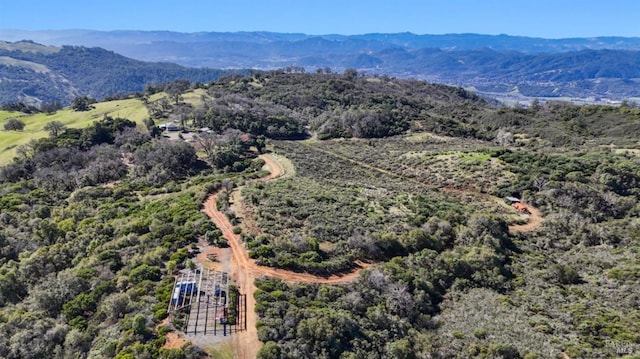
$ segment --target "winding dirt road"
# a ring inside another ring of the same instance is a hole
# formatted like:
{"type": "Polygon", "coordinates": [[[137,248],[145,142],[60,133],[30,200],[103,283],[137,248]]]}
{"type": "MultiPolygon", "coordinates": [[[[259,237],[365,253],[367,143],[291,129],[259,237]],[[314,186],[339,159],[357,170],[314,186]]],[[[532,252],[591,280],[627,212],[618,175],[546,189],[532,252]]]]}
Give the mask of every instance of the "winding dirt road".
{"type": "MultiPolygon", "coordinates": [[[[233,259],[242,270],[254,274],[254,277],[267,276],[295,282],[319,283],[326,284],[349,282],[357,277],[360,269],[368,265],[365,263],[359,262],[355,263],[360,267],[341,275],[321,276],[264,266],[258,265],[254,260],[249,257],[248,253],[240,239],[240,235],[233,233],[233,226],[224,214],[216,208],[217,193],[212,195],[203,203],[204,211],[221,231],[229,243],[232,253],[233,259]]],[[[266,165],[270,170],[270,174],[255,181],[265,181],[272,180],[281,176],[284,174],[283,167],[274,158],[269,155],[261,155],[260,158],[264,160],[266,165]]]]}
{"type": "MultiPolygon", "coordinates": [[[[360,267],[342,275],[334,275],[325,277],[257,265],[254,260],[250,258],[239,236],[233,232],[233,226],[224,214],[217,209],[216,202],[218,193],[210,195],[203,205],[203,210],[221,231],[228,242],[231,249],[231,259],[230,264],[231,278],[235,279],[237,287],[241,293],[246,294],[247,302],[247,330],[237,333],[234,338],[234,345],[237,359],[255,359],[262,344],[258,339],[256,326],[257,316],[254,310],[255,306],[254,294],[256,290],[254,280],[258,277],[267,276],[295,282],[334,284],[352,281],[358,277],[360,269],[367,267],[366,263],[357,263],[360,267]]],[[[260,155],[271,174],[255,181],[267,181],[275,179],[284,175],[283,166],[273,157],[269,155],[260,155]]]]}
{"type": "MultiPolygon", "coordinates": [[[[416,178],[408,177],[398,173],[377,167],[371,164],[356,160],[322,148],[314,147],[314,149],[334,157],[380,173],[384,175],[392,176],[422,186],[461,195],[466,194],[472,194],[484,198],[488,200],[501,202],[502,200],[495,196],[474,191],[458,189],[450,187],[445,187],[437,186],[433,184],[424,182],[416,178]]],[[[522,233],[534,231],[540,227],[543,221],[542,212],[536,208],[528,206],[530,213],[529,215],[521,215],[528,220],[526,224],[514,224],[508,226],[509,232],[515,233],[518,232],[522,233]]]]}
{"type": "MultiPolygon", "coordinates": [[[[220,230],[228,242],[231,250],[230,271],[241,293],[246,294],[247,302],[247,330],[237,333],[234,338],[234,345],[237,359],[255,359],[262,344],[258,339],[256,325],[258,318],[254,310],[255,306],[254,294],[256,290],[254,283],[255,279],[262,276],[267,276],[293,282],[332,284],[350,282],[357,278],[361,269],[368,267],[366,263],[356,263],[359,267],[350,272],[339,275],[334,275],[326,277],[258,265],[249,255],[242,242],[240,236],[233,232],[233,226],[224,214],[218,210],[216,205],[217,193],[209,196],[203,205],[203,210],[220,230]]],[[[271,174],[254,181],[268,181],[276,179],[285,174],[283,167],[274,156],[264,154],[259,156],[264,162],[271,174]]],[[[531,213],[526,224],[508,226],[510,232],[528,232],[537,229],[542,221],[542,215],[539,210],[529,207],[531,213]]],[[[374,169],[380,170],[372,166],[365,165],[374,169]]]]}

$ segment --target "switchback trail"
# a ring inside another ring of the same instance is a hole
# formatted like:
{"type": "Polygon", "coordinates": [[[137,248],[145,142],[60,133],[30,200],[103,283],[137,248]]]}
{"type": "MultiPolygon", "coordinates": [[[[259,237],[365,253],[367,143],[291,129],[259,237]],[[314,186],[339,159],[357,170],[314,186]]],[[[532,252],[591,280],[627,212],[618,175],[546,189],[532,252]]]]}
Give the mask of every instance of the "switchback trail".
{"type": "MultiPolygon", "coordinates": [[[[278,278],[287,281],[309,283],[334,284],[349,282],[354,280],[358,277],[360,269],[368,267],[367,263],[355,262],[359,267],[349,272],[339,275],[321,276],[258,265],[254,260],[250,258],[238,234],[233,233],[233,226],[229,221],[224,213],[218,210],[216,203],[218,193],[213,193],[203,204],[203,210],[220,230],[229,244],[231,251],[231,277],[235,279],[239,290],[247,296],[247,327],[245,331],[235,334],[234,343],[237,359],[252,359],[256,357],[261,345],[257,335],[256,323],[258,318],[254,310],[255,306],[254,294],[256,290],[254,282],[256,278],[263,276],[278,278]]],[[[397,177],[423,186],[439,188],[433,185],[416,180],[391,171],[386,170],[325,150],[313,147],[317,150],[335,157],[389,176],[397,177]]],[[[538,229],[542,222],[542,214],[537,208],[529,207],[530,213],[526,224],[508,226],[510,232],[528,232],[538,229]]],[[[270,174],[254,181],[268,181],[276,179],[284,175],[284,169],[277,159],[270,155],[263,154],[258,157],[265,161],[265,166],[269,169],[270,174]]],[[[498,199],[485,193],[472,192],[449,188],[440,188],[453,193],[469,193],[490,199],[498,199]]]]}
{"type": "MultiPolygon", "coordinates": [[[[224,236],[228,241],[232,251],[233,260],[245,271],[253,272],[257,276],[268,276],[290,281],[314,283],[323,283],[328,284],[346,282],[350,281],[357,277],[359,273],[359,267],[348,273],[338,275],[322,276],[258,265],[254,260],[250,258],[247,251],[241,242],[240,235],[233,233],[234,228],[227,218],[225,214],[218,210],[216,205],[217,193],[208,197],[204,204],[204,211],[222,232],[224,236]]],[[[266,165],[270,170],[270,174],[255,181],[268,181],[282,176],[284,172],[281,164],[270,155],[260,155],[260,158],[264,160],[266,165]]],[[[356,264],[361,268],[367,266],[367,263],[357,262],[356,264]]]]}
{"type": "MultiPolygon", "coordinates": [[[[353,281],[358,277],[360,269],[368,266],[364,263],[356,263],[360,267],[342,275],[319,276],[258,265],[250,258],[238,235],[233,232],[233,226],[224,214],[218,210],[216,204],[217,192],[207,198],[203,205],[203,210],[220,230],[231,248],[230,273],[241,293],[246,294],[247,306],[246,316],[247,322],[247,327],[245,331],[235,334],[234,341],[235,352],[238,359],[252,359],[256,358],[261,345],[257,335],[256,323],[258,318],[255,312],[255,301],[254,294],[256,290],[254,282],[257,277],[266,276],[273,277],[288,281],[311,283],[336,284],[353,281]]],[[[271,173],[267,176],[255,181],[269,181],[284,175],[284,168],[272,155],[259,155],[271,173]]]]}

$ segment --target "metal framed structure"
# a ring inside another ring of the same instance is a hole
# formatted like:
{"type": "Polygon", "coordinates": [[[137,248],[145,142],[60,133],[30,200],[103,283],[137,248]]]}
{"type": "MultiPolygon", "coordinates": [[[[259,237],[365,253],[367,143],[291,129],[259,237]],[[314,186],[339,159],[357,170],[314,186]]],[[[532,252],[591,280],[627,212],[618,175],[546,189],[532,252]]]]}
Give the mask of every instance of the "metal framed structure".
{"type": "Polygon", "coordinates": [[[180,273],[175,279],[172,295],[168,305],[169,320],[187,335],[211,334],[216,335],[220,334],[229,335],[233,332],[246,329],[246,296],[240,294],[232,298],[236,301],[231,305],[234,309],[232,325],[229,321],[229,309],[231,297],[229,288],[230,278],[228,273],[198,267],[194,270],[187,270],[180,273]]]}

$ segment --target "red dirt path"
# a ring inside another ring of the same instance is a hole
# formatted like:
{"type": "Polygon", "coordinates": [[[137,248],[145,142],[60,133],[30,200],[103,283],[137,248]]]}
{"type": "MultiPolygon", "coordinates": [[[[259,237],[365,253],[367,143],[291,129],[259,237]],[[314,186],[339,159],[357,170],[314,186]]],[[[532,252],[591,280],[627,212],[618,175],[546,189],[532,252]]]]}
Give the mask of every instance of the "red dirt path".
{"type": "MultiPolygon", "coordinates": [[[[207,198],[203,205],[203,210],[211,219],[222,232],[231,247],[233,259],[243,271],[253,272],[255,277],[263,276],[267,276],[295,282],[322,283],[326,284],[347,282],[352,280],[358,276],[359,272],[359,268],[347,273],[341,275],[321,276],[264,266],[258,265],[253,259],[249,258],[248,253],[241,242],[240,235],[233,233],[233,226],[229,221],[225,215],[216,208],[216,204],[217,194],[213,194],[207,198]]],[[[277,161],[270,156],[261,154],[260,158],[262,158],[270,169],[270,175],[257,180],[260,181],[268,181],[279,177],[284,174],[282,167],[277,161]]],[[[367,263],[356,263],[361,267],[366,267],[367,263]]]]}
{"type": "MultiPolygon", "coordinates": [[[[240,292],[246,294],[247,302],[247,330],[236,334],[234,340],[237,359],[255,359],[262,344],[258,340],[256,327],[257,315],[254,310],[255,302],[253,295],[256,290],[254,281],[257,277],[266,276],[273,277],[288,281],[297,282],[332,284],[352,281],[358,277],[360,269],[368,266],[364,263],[356,263],[361,267],[342,275],[334,275],[325,277],[304,273],[299,273],[291,271],[257,265],[253,259],[249,258],[248,253],[241,242],[239,235],[233,233],[233,226],[224,214],[216,208],[217,193],[208,197],[204,203],[203,211],[209,216],[216,226],[220,229],[230,245],[232,258],[230,262],[231,276],[235,280],[240,292]]],[[[266,181],[281,177],[284,173],[284,169],[276,159],[268,155],[263,155],[259,157],[265,161],[265,166],[269,168],[271,174],[258,180],[266,181]]]]}
{"type": "MultiPolygon", "coordinates": [[[[417,179],[406,177],[400,174],[360,161],[350,158],[344,156],[322,148],[314,148],[317,150],[329,155],[381,173],[387,175],[397,177],[416,184],[442,190],[447,192],[459,194],[473,194],[491,200],[495,200],[502,201],[498,198],[488,194],[478,192],[474,190],[453,188],[454,187],[446,187],[436,186],[430,183],[423,182],[417,179]]],[[[509,232],[528,232],[536,230],[541,226],[543,219],[541,211],[536,208],[529,206],[526,207],[530,210],[530,215],[526,215],[527,219],[527,223],[523,224],[508,225],[509,232]]]]}
{"type": "MultiPolygon", "coordinates": [[[[334,284],[352,281],[358,277],[360,269],[366,268],[369,264],[359,262],[355,263],[360,267],[341,275],[334,275],[326,277],[258,265],[254,260],[250,258],[239,236],[233,232],[233,226],[224,214],[216,208],[217,193],[209,196],[203,204],[203,210],[220,230],[229,243],[231,251],[230,269],[231,275],[235,280],[240,292],[246,294],[247,302],[247,330],[236,334],[234,338],[234,345],[237,359],[251,359],[255,358],[262,344],[258,339],[256,325],[257,315],[253,309],[255,305],[255,300],[253,296],[256,290],[254,280],[259,277],[266,276],[278,278],[286,281],[312,283],[334,284]]],[[[509,232],[528,232],[539,228],[542,222],[542,214],[537,208],[528,207],[531,213],[526,224],[509,226],[509,232]]],[[[270,172],[268,176],[255,180],[258,181],[269,181],[284,175],[284,168],[276,159],[269,155],[261,155],[260,158],[264,160],[270,172]]]]}

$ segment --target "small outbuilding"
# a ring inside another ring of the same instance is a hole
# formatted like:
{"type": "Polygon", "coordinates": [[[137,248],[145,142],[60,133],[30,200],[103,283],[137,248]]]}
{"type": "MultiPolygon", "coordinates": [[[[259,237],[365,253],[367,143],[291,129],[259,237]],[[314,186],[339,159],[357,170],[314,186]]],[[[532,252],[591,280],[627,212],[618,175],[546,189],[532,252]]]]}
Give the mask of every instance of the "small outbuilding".
{"type": "Polygon", "coordinates": [[[167,123],[159,125],[158,127],[162,130],[165,130],[173,132],[178,131],[179,131],[179,128],[177,124],[173,122],[167,122],[167,123]]]}

